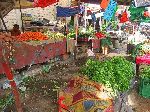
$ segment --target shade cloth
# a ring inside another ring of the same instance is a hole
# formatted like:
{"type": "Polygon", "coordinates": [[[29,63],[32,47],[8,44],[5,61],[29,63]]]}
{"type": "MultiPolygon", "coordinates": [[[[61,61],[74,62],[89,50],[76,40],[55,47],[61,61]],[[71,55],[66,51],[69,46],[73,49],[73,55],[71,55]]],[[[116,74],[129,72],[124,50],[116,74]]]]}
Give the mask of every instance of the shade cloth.
{"type": "Polygon", "coordinates": [[[109,4],[105,11],[103,15],[105,20],[110,21],[114,15],[115,12],[117,7],[117,2],[113,0],[110,0],[109,4]]]}
{"type": "Polygon", "coordinates": [[[101,5],[100,3],[101,8],[106,9],[110,1],[111,0],[102,0],[101,5]]]}
{"type": "Polygon", "coordinates": [[[80,13],[80,8],[76,7],[63,7],[57,6],[57,17],[68,17],[73,16],[79,13],[80,13]]]}
{"type": "Polygon", "coordinates": [[[34,6],[37,7],[42,7],[43,8],[53,4],[57,2],[59,2],[59,0],[34,0],[34,6]]]}

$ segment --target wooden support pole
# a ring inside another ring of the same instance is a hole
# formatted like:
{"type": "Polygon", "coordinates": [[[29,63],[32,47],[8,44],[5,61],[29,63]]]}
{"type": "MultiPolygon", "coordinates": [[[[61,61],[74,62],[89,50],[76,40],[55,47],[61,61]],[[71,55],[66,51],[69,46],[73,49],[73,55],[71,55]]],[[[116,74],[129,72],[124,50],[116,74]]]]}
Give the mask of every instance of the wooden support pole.
{"type": "Polygon", "coordinates": [[[23,33],[24,31],[24,25],[23,20],[22,9],[21,11],[22,7],[21,4],[21,0],[19,0],[20,10],[21,15],[21,19],[22,27],[21,25],[22,31],[23,33]]]}
{"type": "Polygon", "coordinates": [[[5,28],[6,32],[8,32],[8,30],[4,20],[2,16],[0,14],[0,17],[2,21],[3,25],[5,28]]]}
{"type": "Polygon", "coordinates": [[[23,112],[22,108],[19,94],[16,83],[15,83],[13,74],[12,74],[10,69],[7,63],[5,62],[3,62],[2,65],[8,80],[10,85],[11,85],[13,95],[14,95],[15,102],[16,106],[17,112],[23,112]]]}

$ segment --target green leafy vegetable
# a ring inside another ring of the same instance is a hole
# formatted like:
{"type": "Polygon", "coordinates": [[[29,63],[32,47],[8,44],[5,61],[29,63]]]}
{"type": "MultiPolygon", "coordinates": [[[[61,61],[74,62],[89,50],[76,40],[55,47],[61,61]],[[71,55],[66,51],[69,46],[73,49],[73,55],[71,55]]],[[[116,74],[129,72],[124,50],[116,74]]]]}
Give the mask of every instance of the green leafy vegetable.
{"type": "Polygon", "coordinates": [[[114,90],[114,94],[116,92],[123,92],[127,91],[130,87],[130,82],[132,79],[134,74],[133,70],[133,66],[131,62],[127,61],[125,58],[121,57],[113,57],[112,59],[101,62],[93,60],[88,60],[86,64],[81,70],[83,74],[87,75],[90,79],[103,84],[109,87],[113,90],[114,90]]]}
{"type": "Polygon", "coordinates": [[[145,68],[141,71],[141,73],[140,77],[143,79],[147,78],[150,79],[150,66],[145,68]]]}

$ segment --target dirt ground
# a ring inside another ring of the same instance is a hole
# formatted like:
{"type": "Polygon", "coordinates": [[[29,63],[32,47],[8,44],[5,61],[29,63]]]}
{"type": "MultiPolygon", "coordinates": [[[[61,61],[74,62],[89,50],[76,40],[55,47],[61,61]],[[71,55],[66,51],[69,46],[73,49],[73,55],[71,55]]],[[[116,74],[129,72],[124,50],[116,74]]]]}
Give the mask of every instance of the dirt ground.
{"type": "MultiPolygon", "coordinates": [[[[64,87],[69,79],[73,76],[77,74],[79,72],[80,68],[86,61],[85,57],[76,61],[64,61],[60,63],[62,64],[57,64],[51,68],[51,70],[49,73],[39,74],[25,81],[27,82],[23,85],[26,87],[26,92],[22,94],[22,103],[24,112],[58,112],[58,98],[57,100],[58,93],[58,89],[64,87]]],[[[137,87],[135,90],[133,90],[129,96],[129,103],[133,108],[134,112],[150,112],[150,99],[146,99],[138,95],[137,91],[137,87]]],[[[11,111],[7,111],[5,112],[9,112],[11,111]]]]}
{"type": "Polygon", "coordinates": [[[129,103],[132,107],[134,111],[135,112],[150,112],[150,99],[144,98],[141,96],[140,97],[136,89],[132,91],[128,98],[129,102],[129,103]]]}
{"type": "MultiPolygon", "coordinates": [[[[40,75],[42,74],[39,74],[36,78],[36,79],[40,80],[34,83],[34,82],[30,85],[30,89],[32,89],[34,86],[37,87],[37,92],[34,93],[36,94],[27,94],[27,97],[25,101],[24,99],[24,107],[26,111],[24,112],[58,112],[57,97],[57,91],[53,91],[53,89],[61,86],[61,87],[65,86],[66,83],[68,79],[75,75],[79,70],[81,65],[82,66],[84,64],[86,59],[79,59],[79,60],[75,62],[65,63],[64,61],[64,64],[54,66],[49,74],[40,75]]],[[[129,98],[129,103],[132,107],[134,111],[135,112],[150,112],[150,99],[142,98],[144,97],[139,96],[138,92],[138,88],[135,88],[130,94],[128,98],[129,98]]]]}
{"type": "Polygon", "coordinates": [[[76,61],[78,62],[71,62],[67,63],[65,62],[62,64],[58,64],[51,68],[51,69],[50,73],[46,74],[40,74],[33,78],[32,81],[26,83],[27,91],[24,96],[23,100],[23,104],[24,110],[26,112],[58,112],[58,98],[57,100],[58,93],[58,89],[64,87],[69,79],[73,76],[76,75],[79,70],[79,66],[83,65],[85,61],[81,60],[76,61]]]}

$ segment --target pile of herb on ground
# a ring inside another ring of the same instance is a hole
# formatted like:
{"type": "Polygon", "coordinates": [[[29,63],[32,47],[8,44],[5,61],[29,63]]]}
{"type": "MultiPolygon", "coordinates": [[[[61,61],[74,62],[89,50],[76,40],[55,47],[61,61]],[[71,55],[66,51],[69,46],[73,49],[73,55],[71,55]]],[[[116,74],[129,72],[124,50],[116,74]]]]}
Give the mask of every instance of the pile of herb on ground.
{"type": "Polygon", "coordinates": [[[134,75],[133,64],[125,59],[126,58],[120,57],[113,57],[112,59],[102,62],[94,60],[88,60],[86,64],[81,70],[84,75],[88,76],[91,80],[101,83],[110,88],[115,92],[123,92],[127,91],[130,87],[130,84],[132,79],[134,75]]]}

